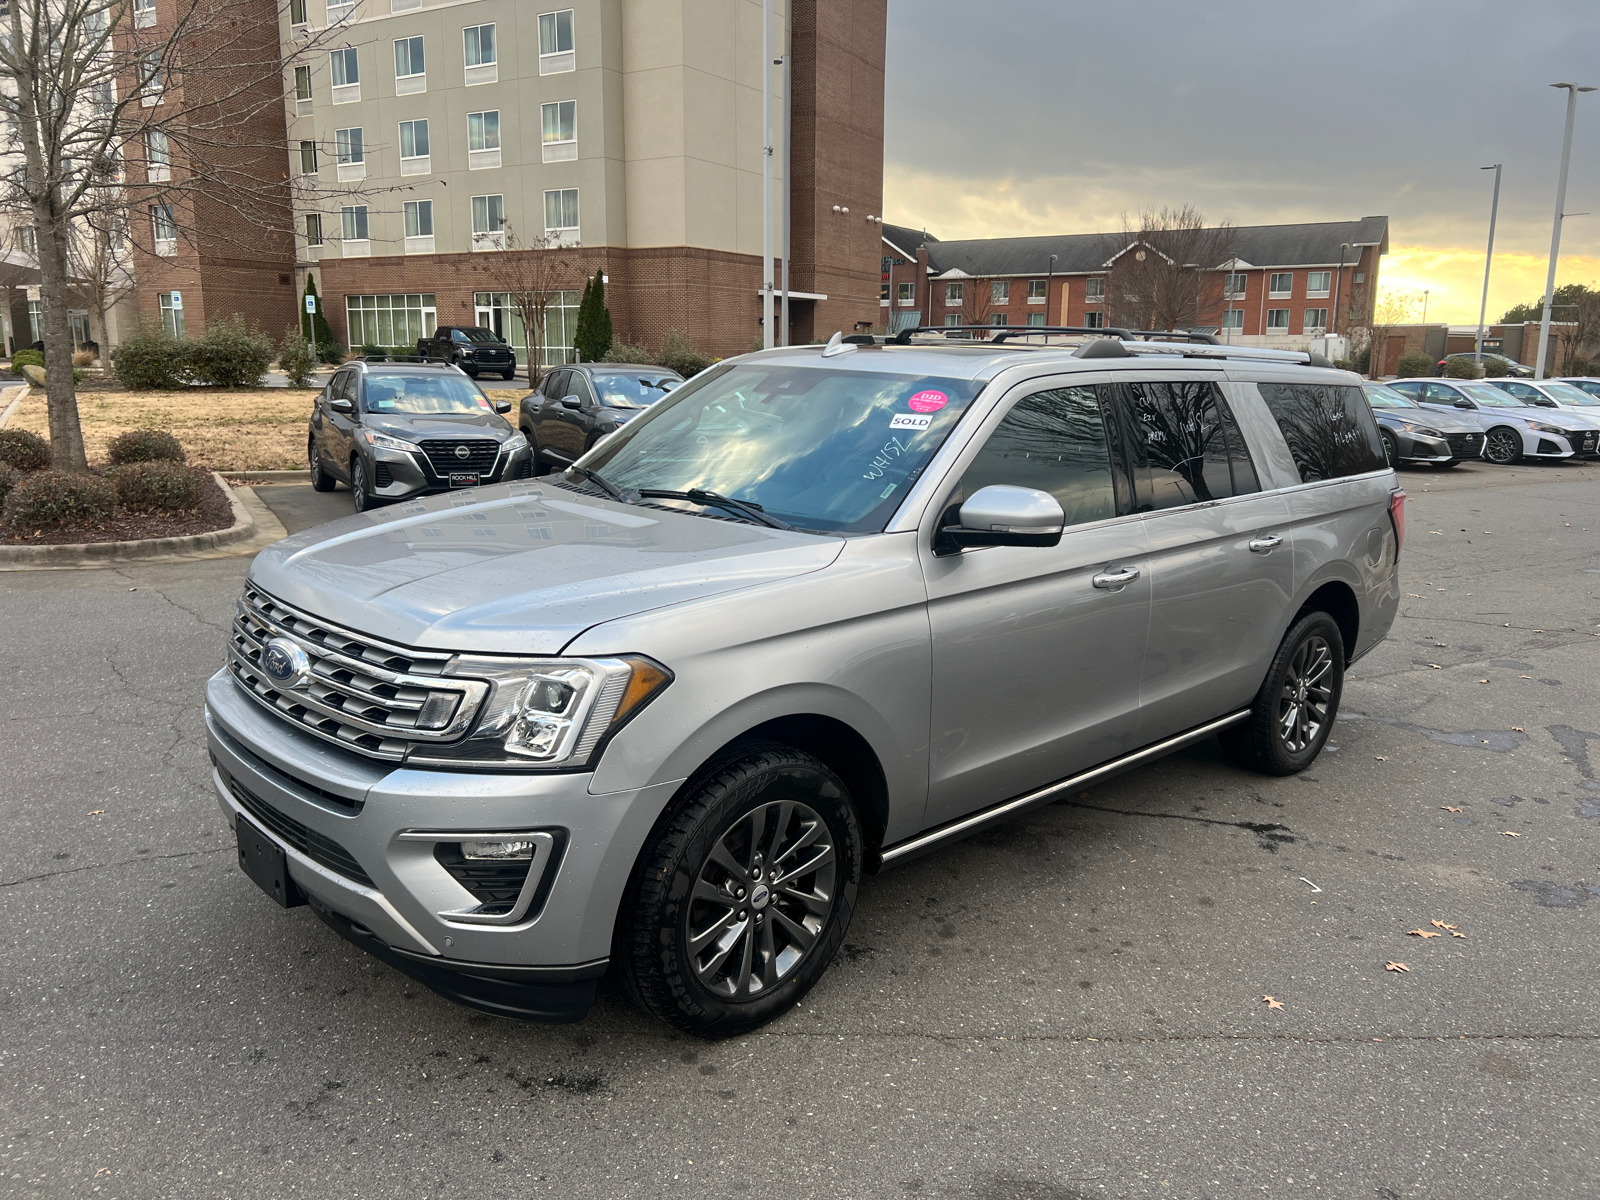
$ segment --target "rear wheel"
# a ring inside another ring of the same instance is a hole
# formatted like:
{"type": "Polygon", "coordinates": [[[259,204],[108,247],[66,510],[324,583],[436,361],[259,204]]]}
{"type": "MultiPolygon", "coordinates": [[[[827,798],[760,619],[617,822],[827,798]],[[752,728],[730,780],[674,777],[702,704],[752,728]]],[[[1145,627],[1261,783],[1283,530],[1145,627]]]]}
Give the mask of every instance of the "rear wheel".
{"type": "Polygon", "coordinates": [[[1484,455],[1486,460],[1497,465],[1513,465],[1523,457],[1523,440],[1521,434],[1509,427],[1497,427],[1490,430],[1486,436],[1484,455]]]}
{"type": "Polygon", "coordinates": [[[336,480],[327,473],[322,463],[320,453],[313,434],[308,440],[308,459],[311,482],[315,492],[332,492],[336,486],[336,480]]]}
{"type": "Polygon", "coordinates": [[[703,1036],[726,1036],[752,1029],[780,1015],[802,998],[828,966],[849,925],[861,873],[862,841],[859,821],[846,786],[824,763],[793,748],[756,746],[713,772],[656,830],[637,863],[618,927],[618,953],[629,991],[645,1010],[677,1029],[703,1036]]]}
{"type": "Polygon", "coordinates": [[[1397,468],[1400,462],[1397,439],[1392,432],[1385,428],[1379,428],[1387,461],[1391,468],[1397,468]]]}
{"type": "Polygon", "coordinates": [[[352,496],[354,507],[357,512],[364,512],[376,507],[377,503],[371,493],[370,477],[365,462],[357,455],[352,457],[350,475],[352,496]]]}
{"type": "Polygon", "coordinates": [[[523,427],[522,431],[528,442],[531,463],[530,470],[531,477],[539,477],[546,473],[548,467],[540,460],[539,446],[534,432],[529,427],[523,427]]]}
{"type": "Polygon", "coordinates": [[[1225,751],[1239,764],[1268,774],[1287,775],[1302,771],[1316,759],[1330,735],[1342,693],[1345,653],[1340,628],[1329,614],[1318,611],[1302,615],[1286,633],[1253,704],[1249,719],[1225,731],[1220,737],[1225,751]]]}

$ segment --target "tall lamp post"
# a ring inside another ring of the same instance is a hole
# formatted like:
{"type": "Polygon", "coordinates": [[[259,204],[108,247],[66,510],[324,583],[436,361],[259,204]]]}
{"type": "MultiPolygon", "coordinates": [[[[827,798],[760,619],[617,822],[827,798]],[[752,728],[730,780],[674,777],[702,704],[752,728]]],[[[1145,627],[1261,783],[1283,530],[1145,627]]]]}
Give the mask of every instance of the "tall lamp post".
{"type": "Polygon", "coordinates": [[[1494,170],[1494,179],[1485,266],[1484,281],[1474,356],[1474,362],[1481,364],[1483,343],[1485,332],[1486,309],[1499,194],[1501,178],[1502,163],[1479,168],[1481,170],[1494,170]]]}
{"type": "Polygon", "coordinates": [[[1045,297],[1045,325],[1050,327],[1050,298],[1053,285],[1053,267],[1058,258],[1058,254],[1051,254],[1048,259],[1047,278],[1047,285],[1045,297]]]}
{"type": "Polygon", "coordinates": [[[1338,271],[1335,277],[1334,299],[1333,312],[1330,332],[1336,337],[1338,332],[1340,300],[1342,289],[1342,281],[1346,258],[1350,245],[1349,243],[1341,243],[1340,256],[1338,271]]]}
{"type": "Polygon", "coordinates": [[[1544,379],[1552,304],[1554,292],[1573,130],[1575,118],[1577,93],[1592,92],[1595,88],[1565,82],[1549,85],[1569,91],[1563,145],[1560,166],[1546,290],[1544,300],[1534,379],[1544,379]]]}
{"type": "Polygon", "coordinates": [[[1422,323],[1426,325],[1427,311],[1429,294],[1429,289],[1424,289],[1424,301],[1422,313],[1422,323]]]}
{"type": "Polygon", "coordinates": [[[763,348],[771,348],[779,343],[775,335],[774,292],[774,237],[772,203],[774,146],[773,141],[772,100],[773,23],[772,0],[765,0],[763,7],[762,125],[763,147],[762,201],[763,207],[762,276],[763,348]]]}

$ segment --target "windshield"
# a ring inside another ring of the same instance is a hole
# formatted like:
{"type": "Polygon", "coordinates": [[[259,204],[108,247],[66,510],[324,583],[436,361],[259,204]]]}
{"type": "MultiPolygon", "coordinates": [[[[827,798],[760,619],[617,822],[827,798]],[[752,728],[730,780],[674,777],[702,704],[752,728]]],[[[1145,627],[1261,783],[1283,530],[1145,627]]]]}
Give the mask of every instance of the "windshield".
{"type": "Polygon", "coordinates": [[[1375,408],[1415,408],[1419,407],[1412,399],[1388,386],[1380,384],[1365,384],[1364,388],[1369,404],[1375,408]]]}
{"type": "Polygon", "coordinates": [[[366,379],[365,410],[374,413],[423,414],[478,413],[492,410],[487,397],[468,379],[456,374],[440,373],[391,374],[369,374],[366,379]]]}
{"type": "Polygon", "coordinates": [[[1564,405],[1568,404],[1585,407],[1600,406],[1600,400],[1577,387],[1561,383],[1548,383],[1543,386],[1549,396],[1564,405]]]}
{"type": "Polygon", "coordinates": [[[498,344],[502,341],[501,337],[489,329],[480,327],[461,328],[459,332],[469,341],[476,343],[483,343],[498,344]]]}
{"type": "Polygon", "coordinates": [[[706,490],[759,506],[768,514],[798,527],[835,532],[879,532],[982,385],[972,380],[751,363],[733,365],[696,379],[622,428],[586,463],[620,489],[706,490]]]}
{"type": "Polygon", "coordinates": [[[1590,395],[1600,395],[1600,381],[1588,379],[1575,379],[1573,380],[1565,381],[1566,385],[1590,395]]]}
{"type": "Polygon", "coordinates": [[[1461,383],[1457,384],[1465,394],[1478,403],[1494,407],[1528,407],[1532,405],[1498,386],[1487,384],[1461,383]]]}
{"type": "Polygon", "coordinates": [[[655,372],[642,375],[595,371],[591,376],[601,404],[609,407],[626,408],[644,408],[654,403],[683,382],[681,378],[665,372],[655,372]]]}

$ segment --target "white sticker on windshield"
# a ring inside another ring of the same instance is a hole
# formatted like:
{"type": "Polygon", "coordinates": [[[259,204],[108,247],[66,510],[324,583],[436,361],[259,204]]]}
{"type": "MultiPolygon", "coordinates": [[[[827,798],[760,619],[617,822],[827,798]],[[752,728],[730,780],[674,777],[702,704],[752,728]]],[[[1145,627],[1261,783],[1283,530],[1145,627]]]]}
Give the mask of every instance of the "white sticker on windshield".
{"type": "Polygon", "coordinates": [[[928,430],[934,418],[930,415],[911,413],[901,413],[893,416],[890,427],[892,429],[928,430]]]}

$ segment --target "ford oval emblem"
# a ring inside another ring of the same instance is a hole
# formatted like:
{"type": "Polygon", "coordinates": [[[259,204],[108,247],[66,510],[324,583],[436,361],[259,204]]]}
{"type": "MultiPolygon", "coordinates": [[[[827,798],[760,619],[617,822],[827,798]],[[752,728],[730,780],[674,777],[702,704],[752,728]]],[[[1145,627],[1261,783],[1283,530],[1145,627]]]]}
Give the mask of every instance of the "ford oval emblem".
{"type": "Polygon", "coordinates": [[[276,637],[268,642],[261,657],[262,669],[273,683],[284,688],[295,688],[307,682],[311,675],[310,661],[304,650],[296,643],[288,638],[276,637]]]}
{"type": "Polygon", "coordinates": [[[456,457],[464,460],[470,457],[471,452],[469,447],[464,444],[459,444],[454,451],[456,457]]]}

